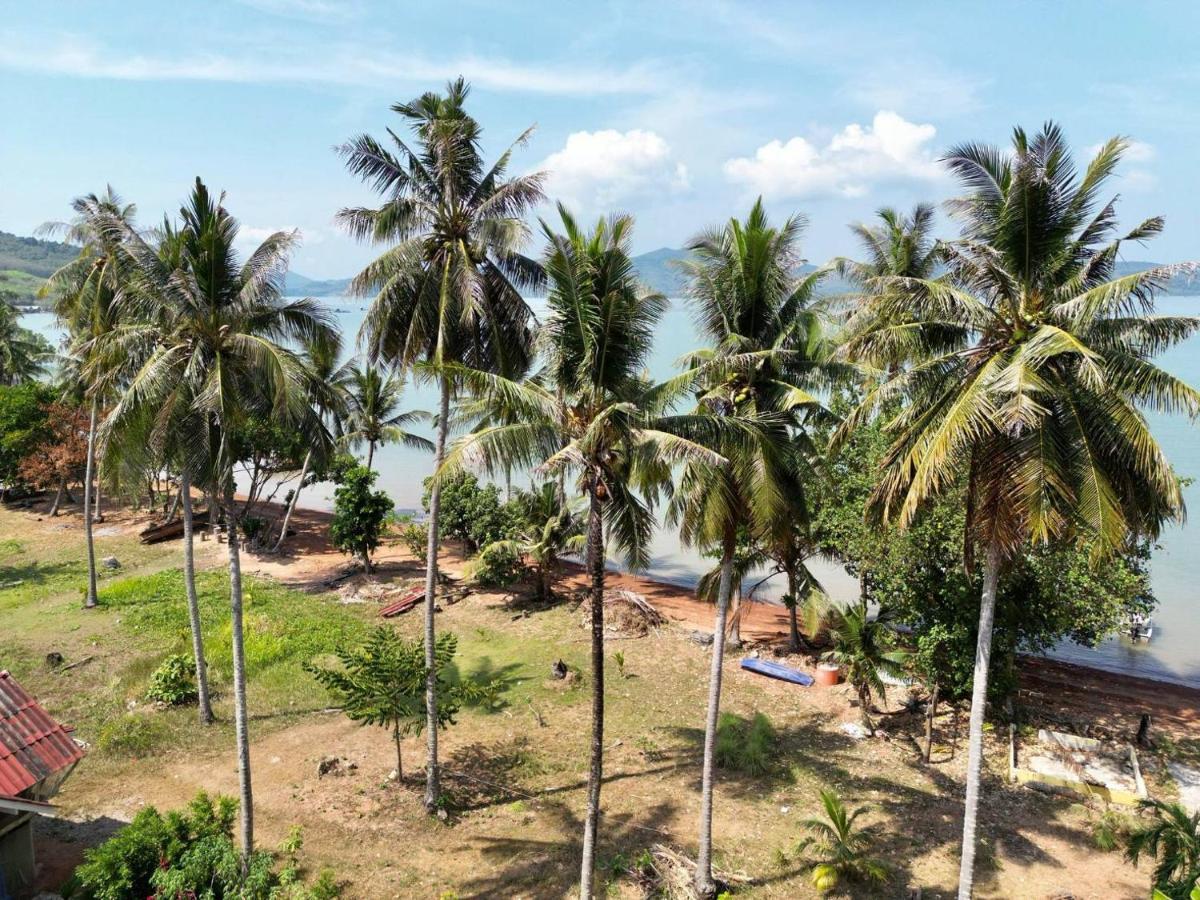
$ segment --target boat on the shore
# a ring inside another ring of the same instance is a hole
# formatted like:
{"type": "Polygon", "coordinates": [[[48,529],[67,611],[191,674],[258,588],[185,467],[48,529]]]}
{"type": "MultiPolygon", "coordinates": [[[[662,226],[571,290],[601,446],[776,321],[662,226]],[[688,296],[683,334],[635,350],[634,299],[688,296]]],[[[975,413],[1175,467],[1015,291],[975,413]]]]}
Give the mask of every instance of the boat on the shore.
{"type": "Polygon", "coordinates": [[[1150,641],[1154,633],[1154,622],[1150,616],[1143,614],[1132,614],[1127,618],[1123,632],[1133,641],[1150,641]]]}

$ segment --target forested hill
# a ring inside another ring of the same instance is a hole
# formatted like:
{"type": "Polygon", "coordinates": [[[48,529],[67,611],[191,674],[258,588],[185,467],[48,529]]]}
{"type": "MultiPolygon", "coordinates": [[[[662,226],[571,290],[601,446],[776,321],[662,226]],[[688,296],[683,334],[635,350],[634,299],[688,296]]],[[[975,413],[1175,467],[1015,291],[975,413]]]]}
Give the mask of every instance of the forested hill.
{"type": "Polygon", "coordinates": [[[78,249],[67,244],[30,237],[23,237],[0,231],[0,296],[9,302],[23,305],[38,303],[36,293],[46,277],[76,256],[78,249]]]}

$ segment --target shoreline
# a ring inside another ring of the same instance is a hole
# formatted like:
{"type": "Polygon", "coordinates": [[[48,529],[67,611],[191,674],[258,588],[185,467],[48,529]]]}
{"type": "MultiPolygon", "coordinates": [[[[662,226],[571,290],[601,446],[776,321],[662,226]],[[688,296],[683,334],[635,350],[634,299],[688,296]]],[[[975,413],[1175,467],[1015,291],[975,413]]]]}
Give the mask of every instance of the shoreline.
{"type": "MultiPolygon", "coordinates": [[[[1150,710],[1155,717],[1176,721],[1190,729],[1200,729],[1200,687],[1109,670],[1046,657],[1021,654],[1018,658],[1022,692],[1052,687],[1074,706],[1087,706],[1098,701],[1101,694],[1108,699],[1123,698],[1136,722],[1142,711],[1150,710]]],[[[606,579],[608,588],[627,589],[643,595],[667,617],[696,631],[713,632],[713,607],[694,598],[694,588],[656,578],[648,574],[632,574],[608,568],[606,579]]],[[[298,504],[291,523],[297,534],[288,539],[293,552],[280,557],[254,555],[254,561],[275,577],[286,578],[289,564],[307,556],[314,562],[326,561],[330,569],[345,566],[346,557],[329,547],[326,532],[331,512],[298,504]]],[[[784,606],[758,601],[745,604],[741,625],[742,641],[776,644],[787,640],[788,620],[784,606]]],[[[562,581],[574,588],[586,587],[587,579],[583,564],[564,562],[562,581]]],[[[376,558],[380,563],[403,562],[409,558],[402,546],[381,546],[376,558]]],[[[463,559],[454,545],[443,543],[444,550],[450,550],[444,572],[459,574],[463,559]]]]}

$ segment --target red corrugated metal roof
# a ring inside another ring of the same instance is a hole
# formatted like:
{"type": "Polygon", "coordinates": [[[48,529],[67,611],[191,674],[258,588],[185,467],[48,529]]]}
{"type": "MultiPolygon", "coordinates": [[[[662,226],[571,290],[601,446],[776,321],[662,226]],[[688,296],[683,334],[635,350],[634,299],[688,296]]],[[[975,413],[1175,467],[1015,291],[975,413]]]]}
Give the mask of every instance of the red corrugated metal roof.
{"type": "Polygon", "coordinates": [[[53,720],[33,697],[28,694],[7,671],[0,671],[0,795],[14,796],[77,762],[84,754],[62,725],[53,720]]]}

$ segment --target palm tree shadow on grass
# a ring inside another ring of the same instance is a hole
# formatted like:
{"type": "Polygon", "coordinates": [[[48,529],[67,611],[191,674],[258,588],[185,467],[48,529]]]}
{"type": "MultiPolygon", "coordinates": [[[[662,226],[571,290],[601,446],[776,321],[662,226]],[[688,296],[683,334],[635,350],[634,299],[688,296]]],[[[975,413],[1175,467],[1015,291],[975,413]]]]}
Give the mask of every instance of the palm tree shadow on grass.
{"type": "Polygon", "coordinates": [[[513,663],[497,666],[488,655],[471,661],[469,667],[460,667],[457,663],[453,663],[444,670],[445,680],[451,685],[471,683],[487,691],[486,697],[470,700],[463,705],[476,711],[490,714],[499,712],[510,705],[506,695],[520,683],[519,676],[525,668],[522,663],[513,663]]]}
{"type": "MultiPolygon", "coordinates": [[[[582,817],[561,799],[540,799],[532,804],[526,820],[535,837],[482,837],[473,842],[489,864],[488,870],[457,887],[464,898],[489,898],[518,895],[536,900],[559,898],[570,894],[579,881],[578,862],[581,853],[582,817]]],[[[599,831],[597,877],[603,881],[616,881],[621,870],[643,850],[656,843],[670,843],[673,836],[666,829],[679,807],[673,802],[663,801],[634,814],[604,814],[599,831]]]]}
{"type": "Polygon", "coordinates": [[[32,585],[40,585],[60,575],[80,572],[83,568],[80,562],[64,562],[44,564],[35,560],[14,565],[0,566],[0,591],[7,589],[32,585]]]}

